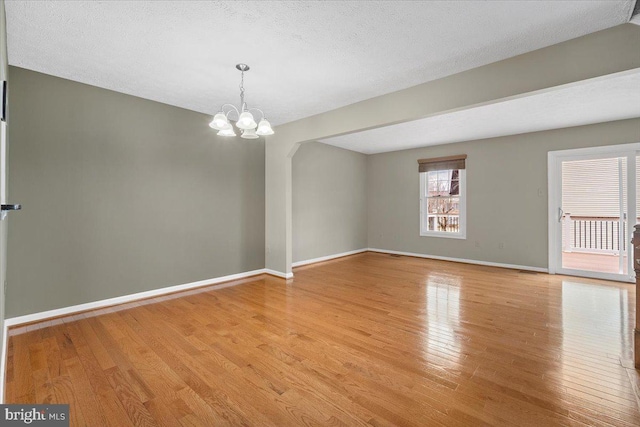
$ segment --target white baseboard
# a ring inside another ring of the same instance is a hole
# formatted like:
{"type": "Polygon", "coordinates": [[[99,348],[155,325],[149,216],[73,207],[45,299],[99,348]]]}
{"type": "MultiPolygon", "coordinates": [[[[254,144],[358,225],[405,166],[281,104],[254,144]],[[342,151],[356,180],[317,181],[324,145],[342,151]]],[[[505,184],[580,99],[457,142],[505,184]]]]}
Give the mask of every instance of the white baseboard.
{"type": "Polygon", "coordinates": [[[292,272],[286,273],[270,269],[269,269],[264,268],[264,273],[272,275],[278,277],[282,278],[287,279],[293,278],[294,274],[292,272]]]}
{"type": "Polygon", "coordinates": [[[1,350],[0,373],[0,404],[5,404],[5,383],[6,361],[7,356],[8,336],[8,327],[5,320],[3,327],[3,331],[2,340],[1,346],[2,346],[1,350]]]}
{"type": "MultiPolygon", "coordinates": [[[[196,288],[240,279],[266,273],[266,269],[260,269],[251,271],[219,277],[185,284],[166,287],[112,298],[57,309],[5,319],[5,328],[22,324],[34,322],[50,318],[62,316],[79,312],[121,304],[133,301],[196,288]]],[[[232,286],[224,284],[216,287],[217,288],[232,286]]]]}
{"type": "Polygon", "coordinates": [[[305,260],[292,263],[292,267],[297,267],[306,265],[320,262],[342,257],[356,254],[368,251],[368,248],[364,248],[360,249],[336,254],[305,260]]]}
{"type": "Polygon", "coordinates": [[[374,248],[369,248],[368,251],[381,253],[401,255],[416,257],[439,260],[456,262],[479,265],[513,269],[538,272],[548,273],[548,269],[546,268],[518,265],[491,262],[476,260],[464,259],[423,254],[407,252],[389,250],[374,248]]]}

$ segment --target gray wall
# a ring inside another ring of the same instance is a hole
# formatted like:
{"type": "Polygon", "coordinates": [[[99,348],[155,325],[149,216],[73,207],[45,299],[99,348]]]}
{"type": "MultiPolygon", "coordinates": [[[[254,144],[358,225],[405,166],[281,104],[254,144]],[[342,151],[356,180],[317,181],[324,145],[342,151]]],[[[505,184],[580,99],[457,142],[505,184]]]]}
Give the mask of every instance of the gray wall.
{"type": "Polygon", "coordinates": [[[264,268],[264,221],[265,161],[263,140],[221,139],[208,126],[210,116],[18,68],[11,67],[10,141],[10,192],[13,203],[23,203],[23,211],[12,216],[9,233],[7,317],[15,316],[257,269],[264,268]]]}
{"type": "Polygon", "coordinates": [[[293,262],[301,261],[359,249],[367,248],[367,205],[366,198],[367,188],[366,179],[367,155],[315,142],[309,142],[301,145],[293,157],[292,174],[293,197],[292,201],[293,223],[293,262]]]}
{"type": "Polygon", "coordinates": [[[368,157],[368,247],[450,257],[546,268],[548,264],[547,209],[547,151],[637,142],[640,142],[640,118],[623,121],[437,146],[372,155],[368,157]],[[419,236],[419,185],[417,159],[450,155],[467,153],[467,240],[419,236]],[[503,241],[504,249],[498,248],[503,241]]]}

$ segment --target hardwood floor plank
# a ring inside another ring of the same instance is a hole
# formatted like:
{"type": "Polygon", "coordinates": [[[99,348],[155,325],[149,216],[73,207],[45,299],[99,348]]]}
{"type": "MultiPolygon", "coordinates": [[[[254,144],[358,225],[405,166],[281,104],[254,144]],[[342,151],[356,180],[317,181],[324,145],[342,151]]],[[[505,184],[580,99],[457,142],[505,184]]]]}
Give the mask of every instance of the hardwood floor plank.
{"type": "Polygon", "coordinates": [[[110,383],[126,412],[131,423],[136,426],[156,426],[157,424],[155,420],[141,401],[123,375],[119,368],[115,367],[105,371],[110,383]]]}
{"type": "Polygon", "coordinates": [[[77,402],[77,406],[81,408],[88,425],[95,426],[106,426],[113,425],[103,412],[102,407],[99,403],[99,397],[93,391],[86,373],[79,359],[67,359],[64,363],[68,370],[71,384],[73,389],[75,398],[77,402]]]}
{"type": "Polygon", "coordinates": [[[90,348],[93,356],[102,370],[106,370],[116,366],[115,363],[93,329],[89,321],[84,321],[79,323],[79,327],[86,342],[90,348]]]}
{"type": "Polygon", "coordinates": [[[14,342],[12,362],[14,363],[12,387],[7,391],[12,393],[12,397],[8,395],[6,401],[18,403],[27,403],[35,401],[35,390],[31,372],[31,367],[29,347],[29,342],[33,334],[26,333],[11,338],[14,342]]]}
{"type": "MultiPolygon", "coordinates": [[[[67,374],[66,368],[63,363],[57,341],[56,337],[53,335],[43,339],[42,343],[46,357],[46,364],[49,375],[51,379],[67,374]]],[[[47,328],[51,330],[54,328],[47,328]]]]}
{"type": "Polygon", "coordinates": [[[46,404],[53,403],[55,399],[53,390],[48,372],[46,369],[42,369],[33,371],[33,378],[35,390],[35,402],[39,404],[46,404]]]}
{"type": "Polygon", "coordinates": [[[75,426],[84,426],[88,425],[83,414],[83,409],[79,404],[77,399],[76,392],[73,388],[71,379],[67,374],[62,376],[59,376],[53,379],[51,383],[55,398],[55,403],[68,404],[70,405],[69,412],[70,412],[69,417],[70,425],[75,426]]]}
{"type": "Polygon", "coordinates": [[[147,409],[159,426],[176,426],[180,425],[180,418],[192,413],[180,415],[174,410],[175,406],[167,403],[158,398],[154,398],[144,403],[145,408],[147,409]]]}

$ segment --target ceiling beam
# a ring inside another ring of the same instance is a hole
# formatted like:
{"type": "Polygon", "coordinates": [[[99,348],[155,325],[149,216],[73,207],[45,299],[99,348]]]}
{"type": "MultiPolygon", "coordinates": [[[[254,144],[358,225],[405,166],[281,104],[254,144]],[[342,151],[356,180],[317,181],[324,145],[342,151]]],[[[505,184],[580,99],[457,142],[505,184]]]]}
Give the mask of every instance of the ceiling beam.
{"type": "Polygon", "coordinates": [[[388,94],[376,97],[323,113],[281,125],[276,128],[277,136],[272,139],[293,142],[320,139],[414,120],[534,94],[582,81],[640,68],[640,27],[629,24],[625,24],[554,45],[388,94]]]}

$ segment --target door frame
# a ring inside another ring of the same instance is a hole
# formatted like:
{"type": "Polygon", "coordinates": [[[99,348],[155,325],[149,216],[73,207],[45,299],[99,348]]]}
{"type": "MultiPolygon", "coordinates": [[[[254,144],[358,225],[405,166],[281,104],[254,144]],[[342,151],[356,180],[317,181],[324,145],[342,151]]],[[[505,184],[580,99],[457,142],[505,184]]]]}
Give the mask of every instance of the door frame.
{"type": "Polygon", "coordinates": [[[562,269],[561,258],[562,245],[560,224],[557,220],[559,209],[562,205],[561,182],[562,177],[560,169],[563,161],[596,159],[606,157],[627,157],[627,235],[623,237],[630,243],[635,225],[631,220],[637,217],[636,206],[636,155],[640,155],[640,142],[613,145],[554,151],[548,152],[548,268],[549,274],[561,274],[592,278],[635,283],[635,273],[633,269],[633,246],[628,242],[627,267],[628,275],[594,272],[580,270],[562,269]]]}

